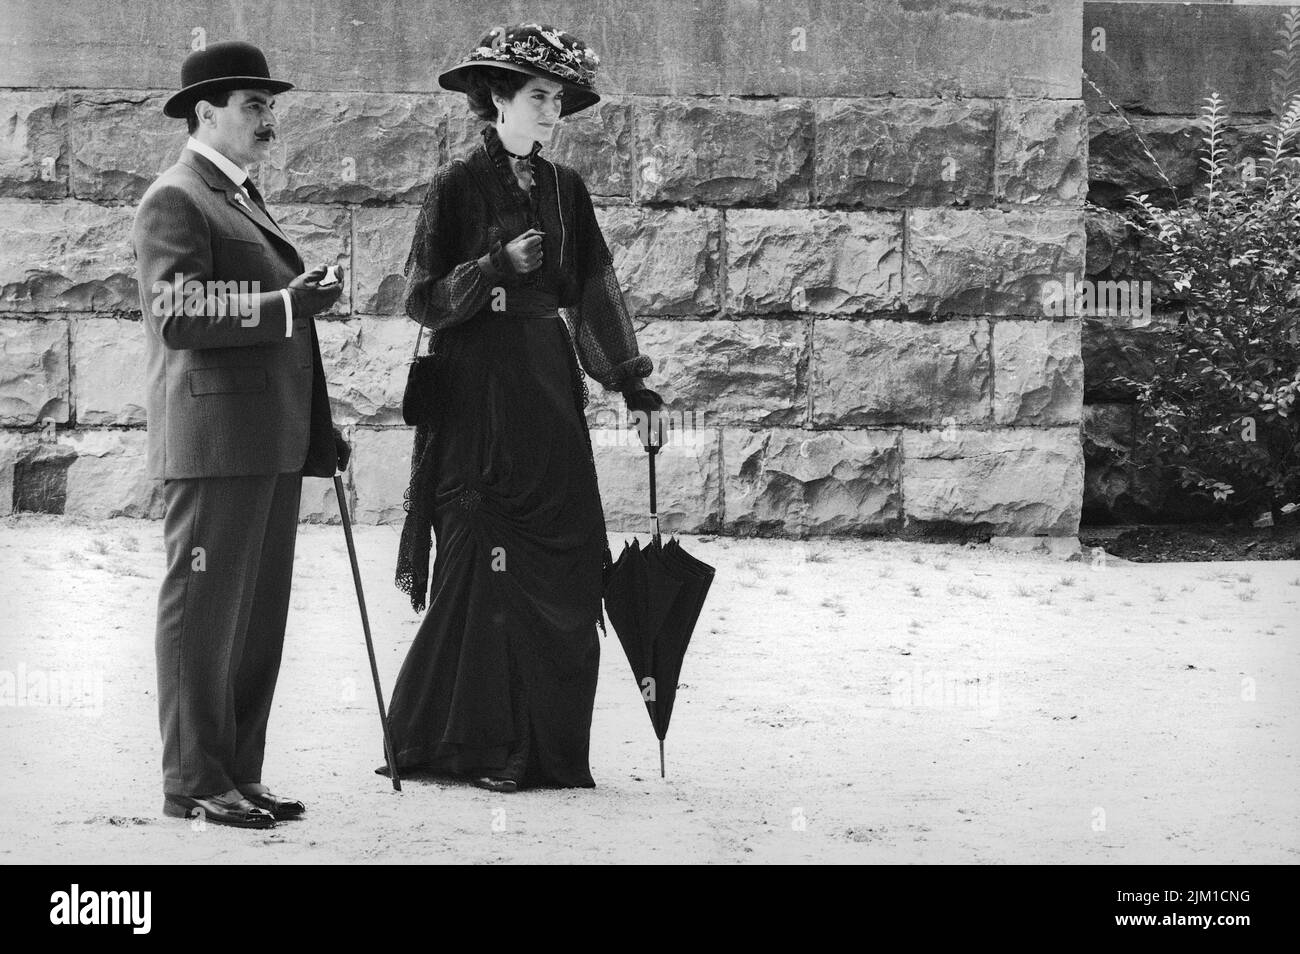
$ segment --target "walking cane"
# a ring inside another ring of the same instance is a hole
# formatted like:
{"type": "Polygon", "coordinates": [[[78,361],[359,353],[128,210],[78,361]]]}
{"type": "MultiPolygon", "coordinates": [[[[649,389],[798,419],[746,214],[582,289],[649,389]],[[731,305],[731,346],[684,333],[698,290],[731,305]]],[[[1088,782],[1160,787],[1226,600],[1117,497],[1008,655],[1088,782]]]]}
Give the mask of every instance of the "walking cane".
{"type": "Polygon", "coordinates": [[[336,474],[333,479],[338,504],[346,539],[359,606],[363,629],[381,721],[386,762],[388,767],[394,791],[402,791],[391,739],[386,711],[363,592],[351,526],[346,503],[343,484],[340,476],[336,474]]]}

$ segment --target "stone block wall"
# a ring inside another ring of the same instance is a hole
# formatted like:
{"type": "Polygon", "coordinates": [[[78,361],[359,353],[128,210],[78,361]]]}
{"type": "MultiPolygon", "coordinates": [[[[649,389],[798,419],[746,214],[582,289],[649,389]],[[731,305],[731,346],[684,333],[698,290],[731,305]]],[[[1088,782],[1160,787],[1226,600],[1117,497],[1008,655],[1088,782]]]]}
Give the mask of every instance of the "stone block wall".
{"type": "MultiPolygon", "coordinates": [[[[1039,300],[1042,283],[1084,271],[1087,120],[1079,83],[1079,0],[870,0],[829,6],[668,1],[654,5],[551,3],[544,19],[588,39],[601,57],[601,104],[564,121],[546,154],[579,170],[594,197],[658,389],[685,426],[657,459],[664,530],[783,535],[957,533],[1072,536],[1078,529],[1083,481],[1081,423],[1084,380],[1079,319],[1046,317],[1039,300]]],[[[127,9],[77,0],[52,8],[7,9],[9,46],[0,76],[0,507],[102,516],[159,514],[158,490],[143,476],[142,333],[128,233],[136,201],[183,146],[184,126],[160,113],[191,45],[242,36],[264,47],[274,70],[300,87],[279,97],[280,144],[256,177],[273,210],[309,262],[336,262],[348,269],[348,293],[318,324],[336,419],[350,430],[356,453],[346,483],[358,521],[398,522],[412,436],[400,422],[400,394],[416,328],[402,313],[402,269],[425,184],[437,167],[480,141],[462,97],[437,88],[436,72],[461,58],[490,24],[516,19],[513,5],[488,4],[471,15],[453,2],[324,3],[132,3],[127,9]]],[[[618,419],[622,399],[594,387],[588,415],[610,529],[647,530],[646,455],[618,419]]],[[[327,521],[337,514],[328,481],[306,482],[302,518],[327,521]]]]}
{"type": "MultiPolygon", "coordinates": [[[[1205,98],[1217,90],[1232,120],[1225,144],[1231,160],[1262,154],[1273,97],[1274,68],[1282,62],[1276,54],[1287,5],[1234,3],[1085,2],[1082,61],[1089,80],[1082,89],[1088,112],[1088,154],[1087,277],[1097,282],[1153,279],[1143,264],[1142,247],[1119,216],[1133,193],[1148,193],[1157,202],[1188,196],[1204,187],[1204,138],[1198,124],[1205,98]]],[[[1083,522],[1184,520],[1208,516],[1211,508],[1205,501],[1188,497],[1166,476],[1120,463],[1123,453],[1142,441],[1131,391],[1113,380],[1117,373],[1141,379],[1147,356],[1177,316],[1156,309],[1150,317],[1085,317],[1083,321],[1085,484],[1083,522]]]]}

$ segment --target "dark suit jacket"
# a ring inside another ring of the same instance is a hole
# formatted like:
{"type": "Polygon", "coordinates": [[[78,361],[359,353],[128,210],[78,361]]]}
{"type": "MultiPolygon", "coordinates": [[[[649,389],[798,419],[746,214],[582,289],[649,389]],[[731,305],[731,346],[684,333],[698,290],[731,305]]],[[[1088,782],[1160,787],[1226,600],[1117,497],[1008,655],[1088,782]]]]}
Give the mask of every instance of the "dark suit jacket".
{"type": "Polygon", "coordinates": [[[283,288],[305,268],[298,252],[277,226],[207,159],[186,148],[177,163],[163,173],[146,192],[135,216],[133,236],[146,335],[148,473],[154,479],[237,476],[294,472],[330,478],[336,469],[333,427],[314,319],[295,310],[292,335],[286,338],[283,288]],[[191,291],[203,289],[203,304],[185,289],[191,291]]]}

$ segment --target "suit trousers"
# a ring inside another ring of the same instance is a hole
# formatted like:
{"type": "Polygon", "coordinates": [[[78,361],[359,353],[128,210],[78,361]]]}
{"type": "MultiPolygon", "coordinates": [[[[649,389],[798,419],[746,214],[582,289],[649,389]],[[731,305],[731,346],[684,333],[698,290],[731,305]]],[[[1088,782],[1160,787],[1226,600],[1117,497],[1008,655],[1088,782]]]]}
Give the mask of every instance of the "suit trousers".
{"type": "Polygon", "coordinates": [[[156,639],[157,678],[165,794],[204,796],[224,792],[243,784],[260,782],[268,719],[280,664],[291,586],[302,476],[297,472],[268,475],[164,480],[166,573],[158,599],[156,639]]]}

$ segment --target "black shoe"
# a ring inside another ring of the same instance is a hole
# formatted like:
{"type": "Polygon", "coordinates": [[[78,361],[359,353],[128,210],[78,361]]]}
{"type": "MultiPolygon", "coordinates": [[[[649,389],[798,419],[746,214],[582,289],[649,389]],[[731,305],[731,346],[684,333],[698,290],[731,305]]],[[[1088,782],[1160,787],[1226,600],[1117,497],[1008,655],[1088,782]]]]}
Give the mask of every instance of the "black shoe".
{"type": "Polygon", "coordinates": [[[243,792],[244,797],[255,806],[271,813],[277,821],[296,818],[305,813],[305,805],[300,801],[294,800],[277,796],[270,792],[257,793],[251,792],[243,792]]]}
{"type": "Polygon", "coordinates": [[[264,829],[274,827],[276,819],[271,812],[254,804],[243,796],[237,800],[228,800],[219,795],[200,797],[167,794],[164,799],[163,814],[170,817],[187,818],[199,817],[210,823],[236,827],[264,829]]]}
{"type": "Polygon", "coordinates": [[[518,784],[515,780],[506,778],[494,778],[485,776],[474,778],[473,785],[490,791],[508,793],[518,791],[518,784]]]}

